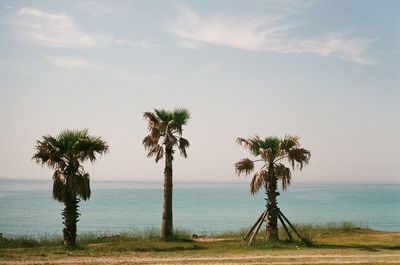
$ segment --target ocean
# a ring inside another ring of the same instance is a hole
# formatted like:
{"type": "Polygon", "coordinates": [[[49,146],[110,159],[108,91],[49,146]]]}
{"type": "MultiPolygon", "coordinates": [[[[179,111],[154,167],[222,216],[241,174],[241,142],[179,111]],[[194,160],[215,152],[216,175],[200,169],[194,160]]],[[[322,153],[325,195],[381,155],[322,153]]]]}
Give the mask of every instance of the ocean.
{"type": "MultiPolygon", "coordinates": [[[[284,214],[294,223],[305,224],[310,223],[315,224],[338,223],[344,221],[349,221],[361,226],[367,226],[373,229],[385,231],[400,231],[400,184],[302,184],[294,183],[278,197],[279,206],[284,214]]],[[[250,195],[247,183],[186,183],[176,182],[174,186],[173,208],[175,228],[187,229],[198,234],[236,230],[252,225],[264,208],[265,201],[263,192],[255,196],[250,195]]],[[[91,232],[108,234],[160,227],[163,195],[162,190],[162,181],[158,182],[92,182],[92,195],[90,200],[80,202],[80,220],[78,224],[78,234],[91,232]]],[[[0,180],[0,232],[4,235],[61,235],[63,226],[60,214],[64,204],[52,200],[51,181],[13,180],[0,180]]]]}

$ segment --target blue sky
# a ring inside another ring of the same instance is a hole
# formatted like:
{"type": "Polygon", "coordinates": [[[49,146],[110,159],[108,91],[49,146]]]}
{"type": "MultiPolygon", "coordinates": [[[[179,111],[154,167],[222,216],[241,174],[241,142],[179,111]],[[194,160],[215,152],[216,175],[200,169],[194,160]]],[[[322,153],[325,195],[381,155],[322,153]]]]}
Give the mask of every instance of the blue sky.
{"type": "Polygon", "coordinates": [[[191,142],[188,159],[176,157],[174,171],[176,181],[249,181],[235,176],[233,164],[241,158],[248,156],[247,151],[235,143],[236,137],[265,136],[299,135],[304,146],[312,151],[311,164],[302,171],[293,173],[294,182],[398,182],[400,178],[400,121],[399,62],[400,34],[400,1],[328,1],[256,0],[245,1],[0,1],[0,178],[23,178],[46,179],[51,177],[50,170],[35,165],[31,160],[35,140],[46,134],[56,134],[66,128],[74,129],[89,128],[92,134],[103,136],[110,143],[110,153],[88,168],[94,179],[109,180],[158,180],[162,179],[163,165],[147,158],[141,142],[146,133],[146,125],[141,113],[157,108],[187,107],[193,116],[184,133],[191,142]]]}

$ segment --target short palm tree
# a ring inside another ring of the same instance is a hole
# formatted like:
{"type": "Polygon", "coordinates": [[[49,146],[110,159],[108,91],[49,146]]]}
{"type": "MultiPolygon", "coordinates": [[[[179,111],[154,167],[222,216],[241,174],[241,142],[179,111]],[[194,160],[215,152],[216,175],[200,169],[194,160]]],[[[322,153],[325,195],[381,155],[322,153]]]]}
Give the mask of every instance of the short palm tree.
{"type": "Polygon", "coordinates": [[[246,158],[241,160],[235,164],[236,172],[239,176],[242,172],[246,175],[250,174],[254,169],[254,162],[262,162],[261,167],[257,170],[250,183],[250,191],[253,195],[257,193],[262,186],[266,189],[267,213],[266,241],[278,240],[278,216],[277,197],[279,194],[277,187],[278,180],[282,181],[282,189],[286,190],[291,180],[291,169],[282,163],[286,160],[294,170],[296,165],[301,171],[304,165],[308,163],[311,155],[310,151],[300,147],[299,138],[294,136],[286,136],[282,139],[274,137],[261,138],[257,136],[245,139],[243,138],[237,138],[237,142],[248,149],[252,155],[258,159],[253,160],[246,158]]]}
{"type": "Polygon", "coordinates": [[[53,199],[64,203],[65,207],[62,213],[64,226],[63,233],[64,245],[71,247],[76,247],[76,237],[77,225],[79,214],[78,210],[80,199],[86,200],[89,199],[91,194],[89,174],[84,169],[81,163],[89,160],[94,163],[97,154],[102,155],[108,151],[108,145],[99,137],[90,136],[87,130],[64,130],[58,135],[54,137],[50,135],[44,136],[42,140],[38,140],[35,147],[36,151],[32,159],[38,163],[54,169],[53,180],[53,199]]]}
{"type": "Polygon", "coordinates": [[[179,149],[182,156],[186,158],[187,156],[186,149],[189,145],[189,141],[182,137],[183,131],[182,127],[186,124],[190,117],[189,112],[185,109],[176,109],[173,111],[168,111],[161,109],[155,109],[154,112],[145,112],[144,117],[147,121],[150,134],[143,139],[143,144],[146,150],[148,150],[148,157],[154,156],[157,163],[165,154],[164,185],[164,200],[161,230],[161,238],[168,239],[173,236],[173,222],[172,201],[173,171],[172,164],[175,146],[179,149]]]}

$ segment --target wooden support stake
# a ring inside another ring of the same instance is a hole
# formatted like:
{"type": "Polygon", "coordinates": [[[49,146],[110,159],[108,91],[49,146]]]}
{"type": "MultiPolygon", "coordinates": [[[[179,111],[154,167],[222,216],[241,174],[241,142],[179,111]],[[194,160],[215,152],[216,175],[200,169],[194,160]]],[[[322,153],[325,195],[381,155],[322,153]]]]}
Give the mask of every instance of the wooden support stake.
{"type": "Polygon", "coordinates": [[[248,244],[250,245],[258,232],[264,221],[266,214],[267,216],[267,211],[264,211],[264,212],[260,221],[257,228],[254,232],[251,238],[250,239],[248,244]]]}
{"type": "Polygon", "coordinates": [[[283,220],[279,211],[278,212],[278,217],[287,234],[290,240],[292,241],[293,239],[286,225],[285,224],[284,220],[283,220]]]}
{"type": "Polygon", "coordinates": [[[294,227],[290,222],[281,211],[282,210],[278,209],[279,214],[280,214],[292,229],[297,235],[302,241],[302,237],[301,235],[294,227]]]}
{"type": "Polygon", "coordinates": [[[264,214],[265,214],[266,210],[264,210],[260,216],[247,234],[243,239],[246,240],[250,235],[256,227],[260,221],[261,221],[264,214]]]}

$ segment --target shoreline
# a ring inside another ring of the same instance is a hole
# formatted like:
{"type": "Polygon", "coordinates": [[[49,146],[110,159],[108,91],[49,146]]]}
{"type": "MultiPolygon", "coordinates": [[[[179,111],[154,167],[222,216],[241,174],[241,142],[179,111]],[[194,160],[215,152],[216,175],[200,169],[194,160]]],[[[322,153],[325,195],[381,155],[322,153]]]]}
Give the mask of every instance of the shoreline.
{"type": "MultiPolygon", "coordinates": [[[[318,223],[294,223],[295,227],[302,228],[318,230],[340,230],[344,231],[367,230],[386,233],[400,233],[400,230],[392,231],[374,229],[362,224],[348,221],[344,221],[340,222],[318,223]]],[[[159,230],[158,225],[145,228],[134,228],[121,231],[112,231],[112,229],[105,229],[97,231],[80,231],[78,228],[78,236],[84,237],[99,236],[119,236],[117,235],[136,237],[143,237],[143,235],[150,235],[157,237],[159,230]]],[[[225,235],[238,236],[246,234],[250,227],[244,227],[237,229],[229,229],[221,231],[212,231],[212,230],[197,232],[184,227],[178,227],[174,229],[180,234],[190,235],[197,234],[206,237],[224,237],[225,235]]],[[[58,238],[62,237],[61,229],[59,232],[51,233],[28,233],[24,234],[20,233],[14,233],[0,232],[1,236],[4,238],[22,238],[44,240],[58,238]]],[[[280,224],[279,229],[283,231],[283,228],[280,224]]],[[[263,229],[259,230],[262,232],[263,229]]]]}

